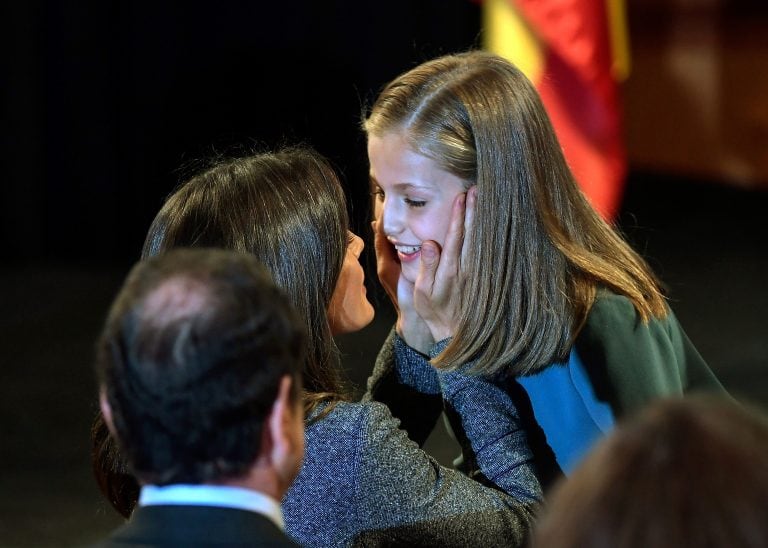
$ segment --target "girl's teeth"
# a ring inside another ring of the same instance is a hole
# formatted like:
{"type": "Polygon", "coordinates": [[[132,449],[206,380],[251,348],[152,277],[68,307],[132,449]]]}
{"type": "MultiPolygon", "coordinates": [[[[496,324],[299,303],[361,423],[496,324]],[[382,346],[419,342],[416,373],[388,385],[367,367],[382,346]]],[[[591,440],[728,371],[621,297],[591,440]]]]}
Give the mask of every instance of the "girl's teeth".
{"type": "Polygon", "coordinates": [[[412,254],[420,250],[420,246],[405,246],[397,245],[399,246],[395,246],[395,247],[399,252],[407,255],[412,254]]]}

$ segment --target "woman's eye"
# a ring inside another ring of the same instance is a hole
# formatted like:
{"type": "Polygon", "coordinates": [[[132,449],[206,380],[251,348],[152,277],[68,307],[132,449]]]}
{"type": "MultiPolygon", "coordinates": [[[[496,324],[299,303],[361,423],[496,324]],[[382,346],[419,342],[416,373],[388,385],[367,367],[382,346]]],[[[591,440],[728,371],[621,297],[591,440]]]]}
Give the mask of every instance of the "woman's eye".
{"type": "Polygon", "coordinates": [[[379,187],[374,187],[374,188],[371,193],[371,196],[375,199],[381,201],[383,201],[385,197],[385,194],[383,190],[379,187]]]}
{"type": "Polygon", "coordinates": [[[426,201],[422,200],[414,200],[409,198],[405,198],[404,200],[406,204],[410,207],[416,208],[425,206],[426,205],[426,201]]]}

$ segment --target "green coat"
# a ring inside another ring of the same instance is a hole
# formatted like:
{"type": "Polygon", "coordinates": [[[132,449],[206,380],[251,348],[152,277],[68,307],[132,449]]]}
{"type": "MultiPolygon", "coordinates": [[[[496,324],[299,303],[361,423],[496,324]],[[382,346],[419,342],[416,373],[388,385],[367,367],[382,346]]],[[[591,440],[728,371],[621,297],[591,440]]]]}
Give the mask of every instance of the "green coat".
{"type": "MultiPolygon", "coordinates": [[[[670,309],[665,318],[654,318],[643,324],[629,298],[601,290],[565,363],[554,363],[531,375],[499,381],[511,397],[524,425],[536,462],[540,482],[546,487],[564,471],[570,470],[602,435],[611,429],[615,421],[638,410],[657,398],[680,396],[697,391],[726,392],[688,338],[670,309]]],[[[392,332],[382,350],[368,385],[367,397],[386,403],[412,438],[419,443],[424,442],[434,426],[443,408],[435,372],[425,357],[412,350],[404,352],[405,343],[392,332]]],[[[461,425],[450,421],[454,430],[460,430],[461,425]]]]}

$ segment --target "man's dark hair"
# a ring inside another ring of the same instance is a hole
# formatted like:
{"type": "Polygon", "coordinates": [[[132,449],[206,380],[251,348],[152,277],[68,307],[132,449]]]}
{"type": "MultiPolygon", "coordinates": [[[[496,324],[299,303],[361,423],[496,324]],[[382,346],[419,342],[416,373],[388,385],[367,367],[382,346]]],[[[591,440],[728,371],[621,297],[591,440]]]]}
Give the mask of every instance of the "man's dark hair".
{"type": "Polygon", "coordinates": [[[105,391],[120,447],[134,473],[143,482],[160,485],[175,483],[200,483],[243,475],[258,457],[263,425],[275,401],[282,376],[289,375],[293,380],[291,398],[297,400],[306,339],[302,323],[256,258],[249,254],[210,249],[178,249],[135,265],[111,309],[97,347],[96,367],[101,389],[105,391]]]}

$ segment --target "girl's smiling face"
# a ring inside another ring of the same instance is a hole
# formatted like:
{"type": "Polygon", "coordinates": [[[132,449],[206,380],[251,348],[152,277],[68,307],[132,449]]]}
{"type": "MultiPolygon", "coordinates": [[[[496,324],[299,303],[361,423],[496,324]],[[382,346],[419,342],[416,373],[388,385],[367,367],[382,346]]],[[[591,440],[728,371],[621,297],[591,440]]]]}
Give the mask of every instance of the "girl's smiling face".
{"type": "Polygon", "coordinates": [[[442,247],[449,224],[454,200],[460,193],[465,192],[469,185],[462,179],[440,168],[435,161],[412,150],[401,132],[389,132],[381,136],[370,135],[368,141],[368,152],[371,182],[375,196],[375,218],[383,223],[383,231],[396,250],[404,278],[414,283],[419,270],[421,242],[432,239],[442,247]]]}

